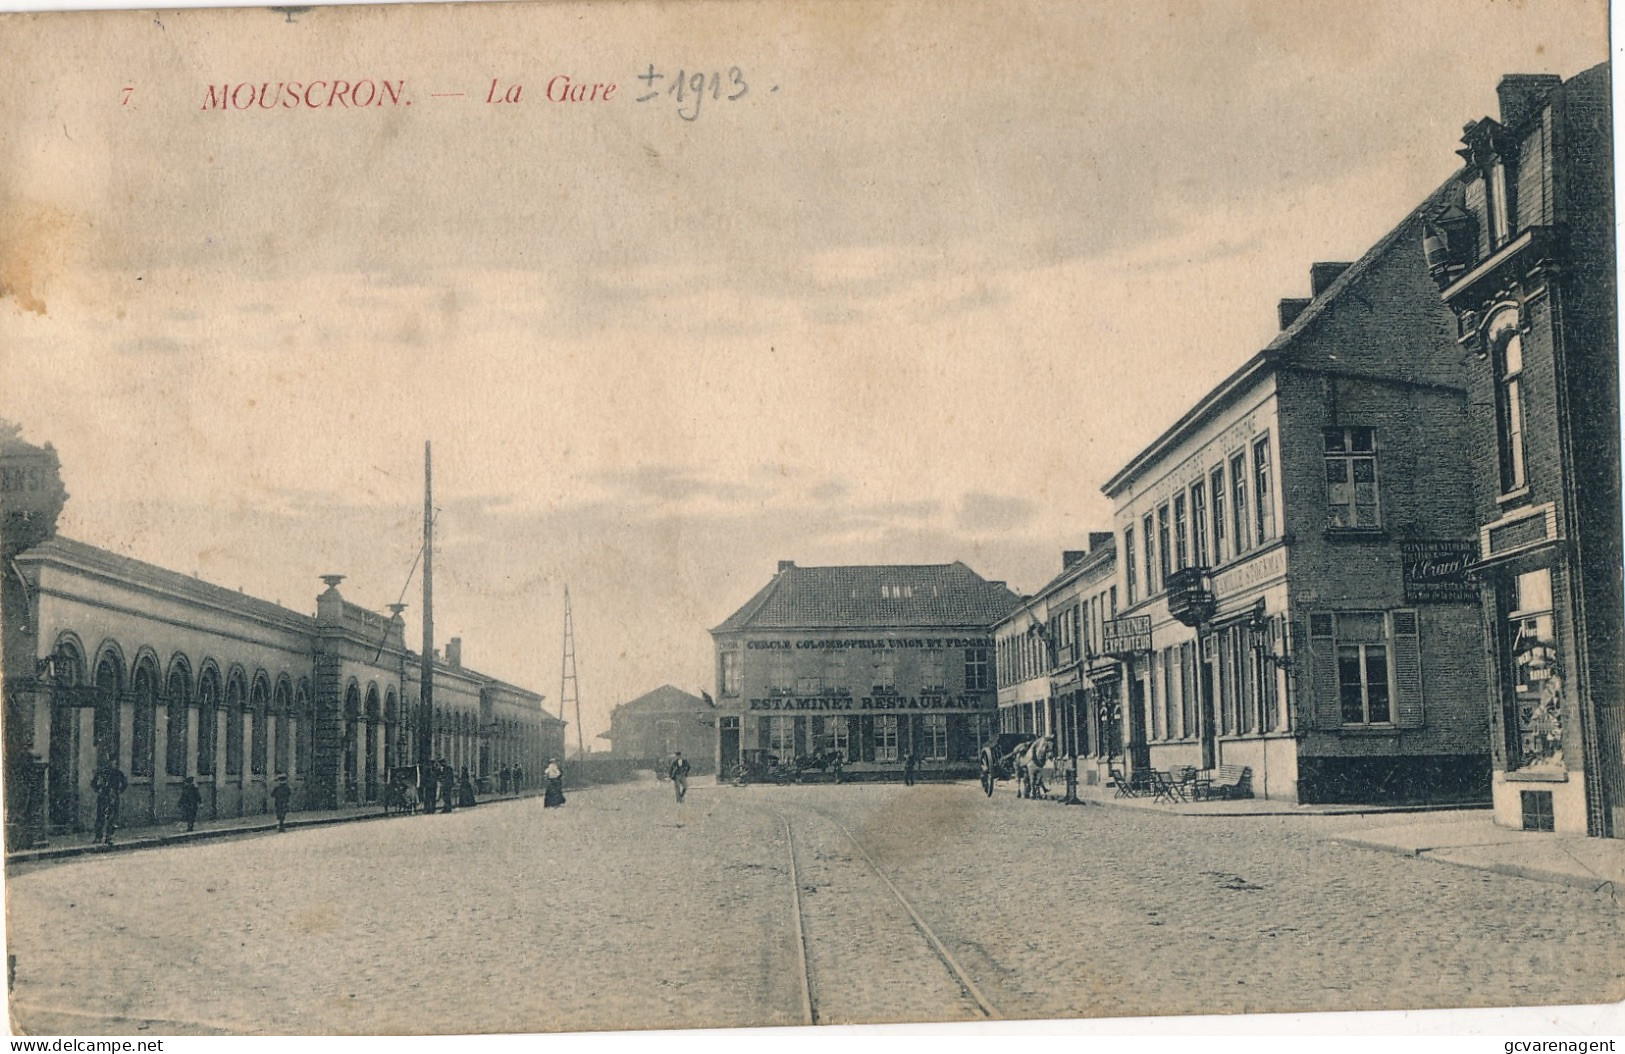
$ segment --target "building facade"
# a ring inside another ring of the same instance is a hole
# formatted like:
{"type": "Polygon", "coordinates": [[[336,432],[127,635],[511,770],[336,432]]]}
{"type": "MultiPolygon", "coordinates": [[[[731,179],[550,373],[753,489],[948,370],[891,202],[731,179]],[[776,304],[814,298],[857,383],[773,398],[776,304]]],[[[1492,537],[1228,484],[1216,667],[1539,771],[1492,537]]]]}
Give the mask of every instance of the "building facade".
{"type": "Polygon", "coordinates": [[[1063,552],[1061,573],[1026,600],[994,628],[1000,731],[1051,737],[1055,769],[1072,769],[1085,786],[1098,785],[1122,753],[1121,713],[1122,665],[1104,651],[1104,630],[1117,615],[1116,540],[1111,532],[1090,533],[1088,549],[1063,552]]]}
{"type": "Polygon", "coordinates": [[[714,702],[694,695],[667,684],[617,706],[612,710],[610,730],[599,735],[611,742],[611,756],[626,759],[660,769],[679,751],[686,757],[696,775],[714,771],[717,728],[717,709],[714,702]]]}
{"type": "Polygon", "coordinates": [[[270,787],[280,775],[290,778],[294,809],[380,802],[391,769],[419,763],[419,733],[425,720],[434,755],[479,779],[510,763],[538,773],[548,756],[561,755],[564,723],[541,710],[542,696],[462,667],[460,640],[453,639],[435,671],[434,713],[419,712],[419,658],[404,646],[401,613],[383,616],[345,601],[338,589],[342,576],[328,576],[312,616],[59,536],[48,538],[12,557],[5,609],[8,839],[21,846],[43,831],[79,831],[93,825],[96,799],[89,782],[98,766],[112,760],[130,779],[120,810],[126,826],[175,820],[182,781],[191,776],[202,791],[201,819],[266,813],[270,787]]]}
{"type": "Polygon", "coordinates": [[[720,776],[728,777],[753,760],[769,756],[782,763],[811,755],[839,751],[849,778],[880,778],[901,774],[906,757],[913,756],[922,775],[969,776],[978,770],[977,751],[996,725],[996,700],[992,629],[1020,600],[1001,582],[987,582],[964,564],[803,567],[781,560],[777,574],[754,597],[715,629],[718,723],[715,758],[720,776]]]}
{"type": "Polygon", "coordinates": [[[1123,621],[1116,629],[1125,669],[1125,747],[1130,768],[1246,766],[1254,795],[1307,802],[1467,801],[1488,796],[1489,752],[1476,596],[1466,577],[1475,532],[1470,485],[1466,379],[1450,313],[1441,309],[1419,246],[1424,214],[1440,202],[1437,194],[1353,264],[1314,264],[1310,297],[1280,302],[1281,333],[1108,481],[1103,489],[1116,505],[1123,621]]]}
{"type": "Polygon", "coordinates": [[[1625,836],[1625,723],[1621,716],[1622,619],[1620,451],[1610,72],[1606,63],[1564,82],[1552,75],[1511,75],[1498,85],[1500,120],[1485,118],[1468,125],[1459,152],[1466,162],[1448,198],[1429,214],[1424,250],[1444,301],[1455,314],[1467,369],[1474,476],[1474,570],[1481,598],[1494,766],[1493,791],[1497,822],[1526,829],[1625,836]]]}

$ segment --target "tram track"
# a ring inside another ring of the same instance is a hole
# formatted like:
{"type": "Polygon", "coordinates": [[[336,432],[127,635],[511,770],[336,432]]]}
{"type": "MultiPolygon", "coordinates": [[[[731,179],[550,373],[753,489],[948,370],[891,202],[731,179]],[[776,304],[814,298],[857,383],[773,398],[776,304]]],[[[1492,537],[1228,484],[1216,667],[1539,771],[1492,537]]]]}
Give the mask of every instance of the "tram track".
{"type": "MultiPolygon", "coordinates": [[[[917,969],[903,977],[905,1004],[895,1004],[896,1010],[857,1011],[870,1021],[896,1013],[896,1020],[950,1019],[958,1009],[966,1019],[1002,1019],[1001,1013],[905,894],[880,866],[871,851],[843,822],[823,809],[810,810],[835,830],[856,855],[841,859],[825,853],[824,870],[833,872],[836,860],[861,862],[861,879],[843,884],[838,895],[851,918],[840,920],[848,925],[875,927],[875,917],[885,915],[860,887],[867,882],[877,884],[889,898],[888,902],[901,908],[912,931],[947,976],[941,979],[922,977],[917,969]],[[931,1003],[927,990],[933,982],[943,989],[942,979],[951,983],[959,1007],[931,1003]]],[[[791,906],[797,949],[802,1021],[806,1024],[849,1023],[844,1013],[825,1014],[824,1002],[850,1002],[853,987],[870,979],[836,968],[847,963],[839,944],[832,948],[818,947],[818,920],[811,915],[804,892],[808,872],[797,855],[795,826],[782,812],[778,815],[784,830],[792,889],[791,906]]],[[[825,913],[822,922],[829,926],[833,912],[825,913]]],[[[807,893],[823,887],[806,886],[807,893]]]]}

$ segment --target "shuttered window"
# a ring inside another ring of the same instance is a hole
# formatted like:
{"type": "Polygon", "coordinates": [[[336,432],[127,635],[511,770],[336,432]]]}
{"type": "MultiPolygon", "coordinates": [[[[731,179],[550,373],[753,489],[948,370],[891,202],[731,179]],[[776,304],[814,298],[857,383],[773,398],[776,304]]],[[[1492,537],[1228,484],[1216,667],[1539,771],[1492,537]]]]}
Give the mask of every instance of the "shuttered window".
{"type": "Polygon", "coordinates": [[[1415,610],[1311,613],[1309,620],[1310,679],[1316,723],[1322,729],[1375,726],[1418,728],[1423,724],[1423,699],[1418,616],[1415,610]]]}

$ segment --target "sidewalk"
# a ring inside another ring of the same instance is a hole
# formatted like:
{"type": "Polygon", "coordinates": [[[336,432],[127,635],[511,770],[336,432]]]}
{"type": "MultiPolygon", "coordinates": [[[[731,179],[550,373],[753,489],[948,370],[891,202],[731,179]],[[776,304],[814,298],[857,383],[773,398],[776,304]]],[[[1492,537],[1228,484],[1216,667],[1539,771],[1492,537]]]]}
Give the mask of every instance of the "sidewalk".
{"type": "Polygon", "coordinates": [[[1155,803],[1146,798],[1117,798],[1111,788],[1081,787],[1079,799],[1086,804],[1184,816],[1231,817],[1286,816],[1304,818],[1320,816],[1371,816],[1371,826],[1357,831],[1325,832],[1326,839],[1355,847],[1393,853],[1453,865],[1610,893],[1625,891],[1625,840],[1516,830],[1495,825],[1489,807],[1344,805],[1306,805],[1257,799],[1155,803]]]}
{"type": "Polygon", "coordinates": [[[1613,898],[1625,887],[1625,840],[1516,830],[1495,825],[1488,811],[1465,813],[1442,813],[1424,820],[1386,824],[1366,830],[1333,836],[1332,840],[1353,846],[1419,857],[1441,863],[1606,892],[1613,898]]]}
{"type": "MultiPolygon", "coordinates": [[[[276,831],[277,825],[274,814],[267,813],[244,817],[199,821],[194,831],[187,831],[183,822],[117,830],[111,846],[95,842],[90,833],[74,832],[50,836],[48,846],[6,853],[6,865],[67,858],[92,854],[158,847],[205,840],[276,831]]],[[[410,819],[406,816],[386,816],[378,803],[331,810],[308,810],[288,813],[287,829],[391,818],[410,819]]],[[[480,805],[540,795],[540,789],[519,794],[495,795],[479,799],[480,805]]]]}

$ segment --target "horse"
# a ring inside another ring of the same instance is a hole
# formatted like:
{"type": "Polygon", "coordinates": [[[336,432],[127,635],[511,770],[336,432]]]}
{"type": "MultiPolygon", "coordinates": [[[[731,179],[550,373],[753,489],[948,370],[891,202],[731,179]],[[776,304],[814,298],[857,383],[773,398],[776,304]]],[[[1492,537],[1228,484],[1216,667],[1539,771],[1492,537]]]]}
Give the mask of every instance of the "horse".
{"type": "Polygon", "coordinates": [[[1034,798],[1047,793],[1048,789],[1043,777],[1043,768],[1053,752],[1051,740],[1046,737],[1040,737],[1020,749],[1015,760],[1018,797],[1034,798]]]}

